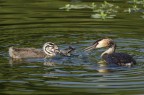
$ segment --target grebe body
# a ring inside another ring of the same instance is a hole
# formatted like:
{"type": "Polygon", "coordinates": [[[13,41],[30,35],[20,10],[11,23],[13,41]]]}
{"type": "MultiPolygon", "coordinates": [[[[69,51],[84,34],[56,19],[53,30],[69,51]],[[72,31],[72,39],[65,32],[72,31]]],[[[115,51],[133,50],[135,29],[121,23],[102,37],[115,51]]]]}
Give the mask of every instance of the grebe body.
{"type": "Polygon", "coordinates": [[[56,53],[59,53],[58,46],[51,42],[48,42],[43,45],[43,50],[38,49],[34,48],[20,48],[10,47],[9,50],[9,56],[12,58],[20,59],[25,58],[41,58],[48,57],[52,57],[56,55],[56,53]]]}
{"type": "Polygon", "coordinates": [[[128,54],[124,53],[119,53],[115,52],[116,48],[116,45],[112,39],[108,38],[103,38],[105,39],[100,39],[93,43],[93,45],[86,48],[85,50],[88,51],[96,48],[100,48],[107,47],[108,49],[104,52],[101,54],[101,58],[108,64],[115,64],[121,66],[131,66],[136,64],[136,62],[133,58],[133,57],[128,54]]]}

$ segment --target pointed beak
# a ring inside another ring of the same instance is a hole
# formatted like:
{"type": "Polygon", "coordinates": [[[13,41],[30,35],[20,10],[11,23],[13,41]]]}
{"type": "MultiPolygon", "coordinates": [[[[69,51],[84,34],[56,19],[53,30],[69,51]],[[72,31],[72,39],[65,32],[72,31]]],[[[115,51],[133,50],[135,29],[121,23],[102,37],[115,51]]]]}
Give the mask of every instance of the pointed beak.
{"type": "Polygon", "coordinates": [[[92,45],[84,49],[85,51],[89,51],[95,49],[96,49],[96,45],[94,45],[96,44],[92,45]]]}

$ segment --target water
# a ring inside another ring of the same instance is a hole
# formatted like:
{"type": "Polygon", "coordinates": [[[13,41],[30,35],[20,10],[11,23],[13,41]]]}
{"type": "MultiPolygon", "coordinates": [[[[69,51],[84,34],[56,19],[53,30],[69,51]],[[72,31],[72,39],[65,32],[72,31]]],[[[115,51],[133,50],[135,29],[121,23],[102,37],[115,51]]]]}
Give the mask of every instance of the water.
{"type": "MultiPolygon", "coordinates": [[[[3,94],[61,94],[66,94],[73,95],[71,94],[84,95],[94,94],[105,95],[144,95],[144,80],[143,73],[144,65],[143,67],[144,59],[144,47],[143,40],[144,30],[143,25],[144,19],[140,17],[143,14],[139,12],[133,13],[124,13],[123,10],[133,4],[129,4],[125,1],[119,1],[113,0],[113,3],[119,6],[121,6],[115,18],[111,19],[101,20],[103,19],[94,19],[89,16],[94,13],[89,9],[73,10],[67,11],[58,9],[66,4],[71,3],[70,1],[62,0],[0,0],[0,35],[1,33],[0,42],[0,93],[3,94]],[[90,45],[96,40],[104,37],[108,37],[112,38],[116,42],[118,46],[117,51],[121,52],[125,52],[133,55],[137,62],[137,65],[131,68],[122,67],[122,68],[117,67],[111,68],[114,72],[107,72],[103,73],[98,71],[102,68],[97,63],[100,59],[100,54],[104,49],[99,49],[89,53],[83,53],[82,49],[90,45]],[[80,56],[64,57],[58,56],[52,59],[52,63],[47,63],[42,59],[30,59],[23,61],[10,61],[8,53],[8,48],[13,45],[17,47],[30,47],[41,48],[43,44],[48,41],[56,43],[62,50],[70,45],[77,48],[76,55],[80,56]]],[[[89,4],[93,3],[87,0],[87,2],[77,2],[79,3],[89,4]]],[[[78,3],[73,0],[72,3],[78,3]]]]}

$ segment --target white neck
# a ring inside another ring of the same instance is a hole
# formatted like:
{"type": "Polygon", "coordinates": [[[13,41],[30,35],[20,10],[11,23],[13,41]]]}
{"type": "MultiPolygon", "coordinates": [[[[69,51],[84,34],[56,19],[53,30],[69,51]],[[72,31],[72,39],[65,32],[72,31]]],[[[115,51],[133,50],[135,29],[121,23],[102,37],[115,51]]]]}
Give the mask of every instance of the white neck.
{"type": "Polygon", "coordinates": [[[107,54],[111,54],[115,52],[116,46],[115,44],[113,45],[106,50],[106,51],[101,54],[102,59],[104,55],[107,54]]]}

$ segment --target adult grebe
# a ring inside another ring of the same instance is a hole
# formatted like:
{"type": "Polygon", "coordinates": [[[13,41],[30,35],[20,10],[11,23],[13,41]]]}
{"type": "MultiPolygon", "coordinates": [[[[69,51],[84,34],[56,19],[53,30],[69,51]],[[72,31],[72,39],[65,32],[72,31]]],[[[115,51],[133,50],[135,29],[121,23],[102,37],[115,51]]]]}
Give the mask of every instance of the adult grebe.
{"type": "Polygon", "coordinates": [[[34,48],[20,48],[10,47],[9,50],[9,54],[11,58],[21,59],[24,58],[39,58],[52,57],[56,55],[58,52],[59,54],[59,51],[58,46],[51,42],[46,42],[43,46],[43,50],[38,49],[34,48]]]}
{"type": "Polygon", "coordinates": [[[101,54],[102,59],[104,59],[104,61],[108,64],[115,64],[121,66],[131,66],[137,63],[136,62],[133,58],[131,58],[133,57],[125,53],[117,53],[115,52],[116,46],[116,45],[112,39],[108,38],[103,38],[105,39],[100,39],[93,43],[93,45],[86,48],[84,49],[87,51],[97,48],[108,47],[108,49],[104,52],[101,54]]]}

